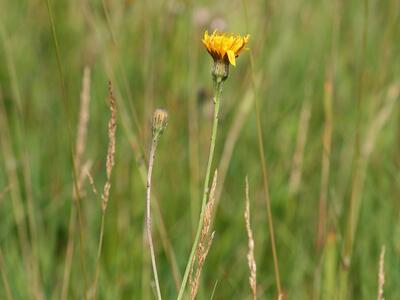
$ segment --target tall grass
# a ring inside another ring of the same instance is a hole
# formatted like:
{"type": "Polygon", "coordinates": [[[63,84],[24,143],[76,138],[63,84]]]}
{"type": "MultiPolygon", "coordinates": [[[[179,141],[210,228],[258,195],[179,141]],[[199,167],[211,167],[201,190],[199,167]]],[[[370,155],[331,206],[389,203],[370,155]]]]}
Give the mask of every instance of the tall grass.
{"type": "Polygon", "coordinates": [[[251,35],[249,50],[241,55],[224,86],[217,140],[210,170],[218,169],[218,184],[215,189],[212,221],[213,240],[198,276],[194,269],[190,292],[198,299],[249,299],[254,296],[249,288],[248,238],[243,219],[243,179],[247,174],[250,185],[252,237],[254,241],[254,260],[257,264],[256,299],[272,299],[282,294],[289,299],[341,299],[367,299],[381,295],[388,299],[400,298],[398,263],[399,259],[399,142],[400,5],[398,0],[378,1],[220,1],[105,1],[30,0],[0,2],[0,299],[154,299],[154,285],[144,223],[148,157],[151,141],[151,115],[155,107],[165,107],[169,113],[169,126],[158,147],[151,194],[154,253],[163,299],[177,299],[184,276],[199,219],[204,175],[207,171],[213,115],[213,92],[210,80],[210,59],[200,40],[204,31],[216,28],[251,35]],[[115,162],[111,178],[104,169],[108,143],[108,81],[113,82],[113,92],[118,109],[115,162]],[[101,209],[100,184],[108,180],[111,186],[105,218],[101,209]],[[381,248],[385,244],[384,268],[381,248]]]}

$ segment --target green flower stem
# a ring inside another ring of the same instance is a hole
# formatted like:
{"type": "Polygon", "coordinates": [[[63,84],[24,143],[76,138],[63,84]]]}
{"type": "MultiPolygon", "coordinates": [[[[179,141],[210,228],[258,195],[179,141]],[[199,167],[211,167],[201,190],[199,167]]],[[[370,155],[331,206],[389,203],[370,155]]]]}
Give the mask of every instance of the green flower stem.
{"type": "Polygon", "coordinates": [[[190,269],[192,268],[195,253],[199,240],[200,235],[203,225],[203,220],[206,204],[206,202],[209,190],[209,185],[211,169],[216,140],[218,123],[218,118],[220,103],[220,98],[222,91],[223,80],[217,78],[214,81],[215,92],[214,101],[214,114],[212,131],[208,162],[204,184],[204,189],[202,201],[201,212],[199,220],[196,234],[195,238],[187,264],[177,300],[182,300],[187,282],[190,269]]]}

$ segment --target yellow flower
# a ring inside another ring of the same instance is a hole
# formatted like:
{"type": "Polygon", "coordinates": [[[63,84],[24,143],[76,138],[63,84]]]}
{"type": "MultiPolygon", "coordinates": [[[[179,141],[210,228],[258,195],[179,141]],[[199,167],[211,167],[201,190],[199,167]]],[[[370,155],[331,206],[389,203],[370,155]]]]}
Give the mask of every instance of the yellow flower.
{"type": "Polygon", "coordinates": [[[243,37],[239,35],[234,36],[233,34],[219,33],[215,30],[210,36],[207,31],[206,31],[202,40],[203,43],[212,57],[213,57],[214,61],[224,61],[233,65],[236,66],[236,57],[238,57],[242,50],[246,50],[245,47],[249,40],[249,34],[243,37]]]}

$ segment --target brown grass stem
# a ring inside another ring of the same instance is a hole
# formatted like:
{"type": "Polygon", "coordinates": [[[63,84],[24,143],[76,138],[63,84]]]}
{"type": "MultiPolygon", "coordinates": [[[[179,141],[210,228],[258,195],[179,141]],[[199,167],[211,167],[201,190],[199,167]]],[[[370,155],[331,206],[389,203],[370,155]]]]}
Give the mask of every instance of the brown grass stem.
{"type": "Polygon", "coordinates": [[[7,274],[5,268],[5,263],[4,258],[1,247],[0,250],[0,271],[4,288],[5,294],[7,298],[7,300],[13,300],[13,297],[9,282],[7,274]]]}
{"type": "Polygon", "coordinates": [[[5,186],[1,191],[0,189],[0,202],[4,196],[11,190],[11,185],[9,185],[5,186]]]}
{"type": "Polygon", "coordinates": [[[247,234],[248,240],[248,248],[247,259],[249,271],[250,272],[249,281],[250,287],[252,292],[253,300],[257,299],[257,291],[256,268],[257,270],[256,263],[254,253],[254,248],[255,244],[254,241],[253,232],[251,228],[250,213],[250,204],[249,189],[248,178],[246,175],[245,182],[245,209],[244,216],[247,234]]]}
{"type": "Polygon", "coordinates": [[[384,291],[385,275],[384,268],[385,250],[385,246],[382,246],[380,255],[379,264],[378,283],[378,295],[377,299],[380,300],[384,300],[384,296],[383,295],[384,291]]]}
{"type": "MultiPolygon", "coordinates": [[[[255,95],[255,107],[256,115],[257,131],[258,145],[262,171],[263,183],[264,198],[266,206],[268,227],[271,241],[271,247],[273,259],[275,279],[278,296],[278,299],[282,298],[283,296],[281,285],[279,270],[279,266],[277,252],[276,247],[274,227],[273,223],[270,196],[267,170],[264,147],[262,126],[261,117],[261,110],[258,97],[257,98],[256,87],[255,69],[254,58],[250,48],[250,64],[252,76],[252,84],[255,95]]],[[[246,25],[248,28],[248,16],[247,1],[243,0],[243,4],[245,20],[246,25]]]]}
{"type": "Polygon", "coordinates": [[[79,115],[78,128],[76,140],[75,153],[75,159],[77,170],[80,170],[83,155],[86,147],[87,135],[88,124],[90,115],[89,107],[90,99],[90,86],[91,72],[90,67],[86,66],[83,71],[82,86],[80,97],[80,106],[79,115]]]}
{"type": "Polygon", "coordinates": [[[311,106],[310,101],[307,99],[303,102],[298,123],[297,137],[295,151],[293,157],[288,190],[290,195],[293,196],[297,194],[300,188],[302,179],[302,171],[305,147],[307,139],[310,120],[311,114],[311,106]]]}

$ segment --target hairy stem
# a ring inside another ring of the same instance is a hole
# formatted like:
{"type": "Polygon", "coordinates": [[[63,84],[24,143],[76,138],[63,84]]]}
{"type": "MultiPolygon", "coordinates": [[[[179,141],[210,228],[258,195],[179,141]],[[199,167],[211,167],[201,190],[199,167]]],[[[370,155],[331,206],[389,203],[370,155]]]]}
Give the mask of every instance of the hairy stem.
{"type": "Polygon", "coordinates": [[[146,207],[146,232],[150,250],[152,267],[156,286],[157,298],[160,300],[162,299],[160,289],[157,270],[156,262],[153,243],[152,237],[151,208],[151,183],[152,173],[154,162],[156,148],[158,143],[157,139],[153,139],[150,152],[148,172],[147,179],[147,184],[146,207]]]}
{"type": "Polygon", "coordinates": [[[218,119],[220,103],[220,98],[222,91],[222,81],[220,81],[215,83],[214,110],[214,114],[212,131],[208,162],[206,172],[204,184],[204,188],[202,202],[201,211],[195,238],[187,264],[181,286],[177,299],[180,300],[183,298],[184,293],[188,278],[189,273],[195,253],[203,224],[203,219],[206,205],[207,197],[209,190],[209,185],[211,169],[213,158],[216,140],[218,124],[218,119]]]}

